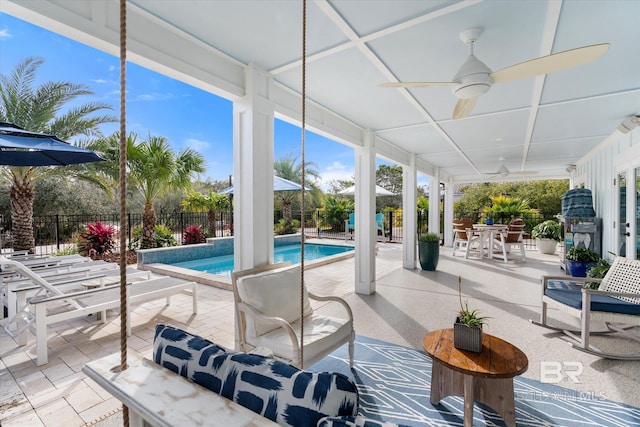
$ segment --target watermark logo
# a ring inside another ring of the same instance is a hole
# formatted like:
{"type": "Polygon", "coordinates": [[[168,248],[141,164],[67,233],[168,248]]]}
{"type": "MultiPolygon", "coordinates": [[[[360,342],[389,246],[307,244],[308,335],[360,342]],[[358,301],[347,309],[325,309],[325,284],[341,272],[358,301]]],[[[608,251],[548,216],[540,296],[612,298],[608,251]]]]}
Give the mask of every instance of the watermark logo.
{"type": "Polygon", "coordinates": [[[565,377],[574,383],[579,383],[581,382],[579,378],[583,371],[583,365],[581,362],[573,361],[560,362],[556,361],[542,361],[540,368],[540,380],[542,383],[559,384],[565,377]]]}

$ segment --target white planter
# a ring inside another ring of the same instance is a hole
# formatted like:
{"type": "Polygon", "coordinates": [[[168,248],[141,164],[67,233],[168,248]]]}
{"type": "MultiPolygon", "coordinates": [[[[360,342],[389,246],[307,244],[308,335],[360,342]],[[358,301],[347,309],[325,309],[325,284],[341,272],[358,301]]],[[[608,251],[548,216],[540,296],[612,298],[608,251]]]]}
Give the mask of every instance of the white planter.
{"type": "Polygon", "coordinates": [[[536,245],[538,249],[538,251],[542,254],[555,254],[557,245],[557,241],[556,241],[552,239],[545,238],[539,239],[541,238],[537,239],[536,240],[536,245]]]}

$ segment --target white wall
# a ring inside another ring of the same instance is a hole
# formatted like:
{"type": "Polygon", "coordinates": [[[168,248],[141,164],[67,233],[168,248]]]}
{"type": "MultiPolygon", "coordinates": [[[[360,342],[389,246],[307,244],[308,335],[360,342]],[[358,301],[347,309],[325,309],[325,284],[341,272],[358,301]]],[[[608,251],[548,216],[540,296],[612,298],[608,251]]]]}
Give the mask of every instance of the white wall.
{"type": "Polygon", "coordinates": [[[616,254],[617,221],[618,187],[613,185],[616,177],[616,165],[623,159],[633,160],[638,158],[640,151],[640,131],[637,129],[627,134],[623,134],[617,131],[576,164],[576,169],[572,177],[572,181],[575,187],[583,186],[592,191],[594,206],[597,216],[602,218],[603,229],[602,234],[602,253],[606,254],[610,251],[616,254]]]}

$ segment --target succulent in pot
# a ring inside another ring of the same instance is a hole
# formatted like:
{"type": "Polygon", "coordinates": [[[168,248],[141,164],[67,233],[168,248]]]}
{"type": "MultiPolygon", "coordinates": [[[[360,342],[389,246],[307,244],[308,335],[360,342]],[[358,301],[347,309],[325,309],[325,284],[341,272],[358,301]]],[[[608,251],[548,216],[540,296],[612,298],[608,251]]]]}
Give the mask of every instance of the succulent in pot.
{"type": "Polygon", "coordinates": [[[461,277],[458,275],[458,285],[460,308],[454,324],[454,347],[463,350],[478,352],[482,352],[482,327],[488,317],[480,316],[479,310],[471,310],[468,306],[468,302],[462,303],[461,281],[461,277]]]}

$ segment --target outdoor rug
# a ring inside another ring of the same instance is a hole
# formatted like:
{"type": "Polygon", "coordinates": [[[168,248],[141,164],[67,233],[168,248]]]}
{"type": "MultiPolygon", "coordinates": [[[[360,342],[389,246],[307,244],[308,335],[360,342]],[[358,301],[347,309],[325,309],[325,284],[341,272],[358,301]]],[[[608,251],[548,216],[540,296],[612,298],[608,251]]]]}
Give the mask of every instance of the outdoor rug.
{"type": "MultiPolygon", "coordinates": [[[[360,414],[378,420],[393,422],[406,426],[463,426],[463,398],[451,396],[442,399],[439,405],[431,405],[430,400],[431,360],[424,352],[357,335],[355,346],[354,371],[349,368],[347,345],[343,346],[309,368],[314,371],[334,371],[343,373],[353,379],[358,385],[360,396],[360,414]]],[[[560,387],[516,376],[514,383],[516,410],[516,421],[518,426],[640,426],[640,409],[560,387]]],[[[501,416],[489,408],[475,402],[473,426],[505,426],[501,416]]]]}

